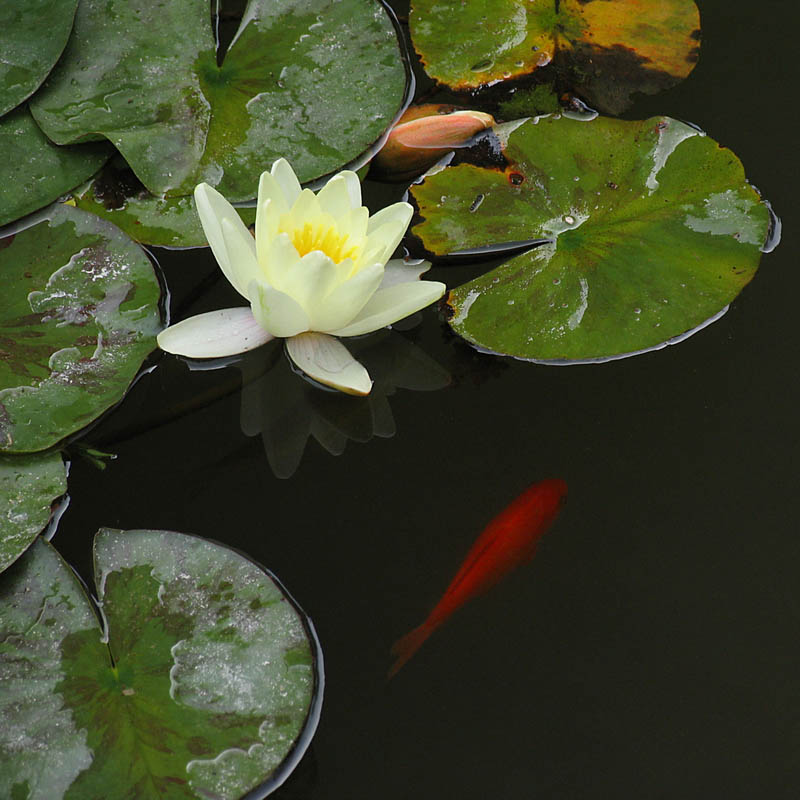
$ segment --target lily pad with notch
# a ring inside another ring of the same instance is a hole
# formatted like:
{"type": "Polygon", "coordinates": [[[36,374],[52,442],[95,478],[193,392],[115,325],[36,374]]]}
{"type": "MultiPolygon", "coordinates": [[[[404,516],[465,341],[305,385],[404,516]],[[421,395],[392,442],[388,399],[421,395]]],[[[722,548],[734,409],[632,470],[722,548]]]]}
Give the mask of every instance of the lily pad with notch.
{"type": "Polygon", "coordinates": [[[193,536],[162,531],[122,531],[103,529],[95,537],[94,554],[97,605],[53,547],[40,539],[0,580],[0,670],[6,689],[0,702],[5,725],[0,733],[0,795],[11,798],[30,796],[31,787],[46,788],[48,797],[114,800],[131,797],[210,798],[262,797],[282,783],[300,759],[317,725],[322,699],[321,651],[311,624],[271,573],[229,548],[193,536]]]}
{"type": "Polygon", "coordinates": [[[188,195],[202,180],[214,186],[232,202],[253,199],[260,173],[279,157],[288,158],[304,183],[333,171],[363,154],[380,138],[404,104],[408,77],[393,19],[379,0],[249,0],[238,31],[219,65],[207,0],[167,3],[145,0],[121,4],[105,0],[86,0],[79,5],[73,36],[61,61],[31,103],[34,116],[47,135],[60,145],[103,136],[114,144],[151,194],[171,196],[188,195]]]}
{"type": "Polygon", "coordinates": [[[0,321],[0,451],[29,452],[46,449],[85,426],[121,400],[148,354],[156,347],[156,336],[162,326],[160,306],[161,290],[154,268],[146,253],[108,221],[60,203],[29,219],[30,227],[0,239],[0,271],[5,291],[0,321]]]}
{"type": "Polygon", "coordinates": [[[43,134],[34,121],[27,107],[22,107],[0,119],[0,225],[4,225],[45,207],[93,175],[111,156],[112,148],[106,143],[94,143],[60,147],[54,144],[43,134]]]}
{"type": "Polygon", "coordinates": [[[55,65],[67,43],[72,27],[78,0],[4,0],[0,7],[0,90],[0,116],[5,114],[28,98],[38,88],[55,65]]]}
{"type": "Polygon", "coordinates": [[[545,0],[523,3],[512,0],[473,0],[466,4],[459,0],[413,0],[409,22],[413,42],[430,77],[457,90],[470,90],[495,85],[498,81],[536,74],[557,82],[560,91],[575,91],[593,106],[607,113],[618,113],[628,106],[634,92],[652,94],[676,84],[690,73],[698,59],[700,35],[699,11],[693,0],[545,0]]]}
{"type": "Polygon", "coordinates": [[[421,219],[412,229],[427,250],[438,255],[514,240],[540,240],[544,242],[450,292],[447,301],[452,329],[476,346],[492,352],[541,361],[602,360],[651,349],[690,332],[721,313],[754,276],[771,229],[771,210],[747,181],[739,159],[696,128],[665,116],[633,122],[599,117],[590,122],[553,116],[504,124],[495,129],[507,166],[477,166],[469,162],[469,151],[460,153],[461,162],[447,167],[410,188],[421,219]]]}
{"type": "MultiPolygon", "coordinates": [[[[114,158],[92,180],[75,190],[71,195],[76,207],[95,214],[114,223],[134,240],[143,244],[176,248],[201,247],[207,245],[207,240],[199,219],[193,197],[189,195],[178,197],[159,197],[151,194],[121,158],[114,158]]],[[[238,208],[238,212],[247,226],[255,224],[255,208],[238,208]]]]}
{"type": "Polygon", "coordinates": [[[50,522],[54,503],[65,494],[67,487],[67,470],[59,451],[27,455],[0,455],[0,573],[19,558],[50,522]]]}

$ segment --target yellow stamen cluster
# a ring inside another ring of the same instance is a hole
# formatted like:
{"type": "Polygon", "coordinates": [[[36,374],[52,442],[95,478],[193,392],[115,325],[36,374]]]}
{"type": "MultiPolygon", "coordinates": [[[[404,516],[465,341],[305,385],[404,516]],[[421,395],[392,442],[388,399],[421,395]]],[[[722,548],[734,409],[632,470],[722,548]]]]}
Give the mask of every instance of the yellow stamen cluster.
{"type": "Polygon", "coordinates": [[[296,227],[285,231],[289,236],[296,250],[301,257],[315,250],[321,251],[331,258],[337,265],[349,257],[355,260],[360,245],[351,243],[350,238],[347,234],[341,234],[335,225],[329,226],[307,222],[301,227],[296,227]]]}

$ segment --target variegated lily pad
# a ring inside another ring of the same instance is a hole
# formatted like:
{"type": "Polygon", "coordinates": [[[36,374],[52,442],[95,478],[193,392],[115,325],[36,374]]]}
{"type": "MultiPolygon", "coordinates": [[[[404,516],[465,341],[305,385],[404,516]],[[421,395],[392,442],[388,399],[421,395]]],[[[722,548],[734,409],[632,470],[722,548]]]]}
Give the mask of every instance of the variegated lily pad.
{"type": "Polygon", "coordinates": [[[601,110],[616,114],[627,106],[632,92],[657,93],[688,76],[698,59],[700,34],[698,7],[691,0],[499,0],[412,0],[410,26],[413,42],[432,78],[460,90],[489,86],[504,79],[528,75],[548,67],[564,89],[575,91],[601,110]]]}
{"type": "MultiPolygon", "coordinates": [[[[739,159],[697,129],[666,116],[635,122],[604,118],[586,121],[556,116],[499,125],[497,167],[469,164],[469,153],[461,153],[462,161],[429,176],[410,190],[422,218],[412,229],[431,253],[442,254],[506,242],[538,240],[545,242],[449,293],[447,300],[453,329],[473,344],[490,351],[535,360],[607,359],[659,346],[694,329],[721,313],[755,274],[770,228],[770,210],[746,179],[739,159]]],[[[484,164],[487,147],[479,151],[484,164]]]]}
{"type": "Polygon", "coordinates": [[[66,493],[66,467],[59,452],[41,454],[0,456],[0,572],[4,570],[18,558],[30,545],[36,537],[48,524],[51,518],[53,502],[66,493]]]}
{"type": "Polygon", "coordinates": [[[160,287],[151,262],[141,249],[113,225],[93,215],[62,204],[41,213],[32,226],[0,240],[0,277],[4,285],[0,316],[0,451],[27,452],[45,449],[88,424],[121,399],[142,365],[143,360],[156,346],[155,337],[161,328],[160,287]]]}
{"type": "Polygon", "coordinates": [[[122,800],[126,798],[223,798],[235,800],[260,787],[261,797],[280,784],[301,757],[316,726],[321,702],[321,655],[311,627],[272,574],[226,547],[194,537],[165,531],[102,531],[95,538],[94,558],[98,600],[105,630],[82,584],[51,546],[40,539],[0,580],[0,676],[5,690],[0,698],[0,795],[7,797],[79,798],[83,800],[122,800]]]}
{"type": "Polygon", "coordinates": [[[112,141],[153,195],[186,196],[201,180],[215,186],[231,201],[253,199],[260,173],[281,156],[290,160],[300,180],[308,181],[331,172],[360,155],[382,135],[400,109],[406,89],[406,72],[393,22],[378,0],[250,0],[233,43],[219,66],[207,0],[164,3],[159,0],[84,0],[79,6],[73,35],[61,61],[31,103],[34,116],[47,135],[61,145],[100,135],[112,141]]]}

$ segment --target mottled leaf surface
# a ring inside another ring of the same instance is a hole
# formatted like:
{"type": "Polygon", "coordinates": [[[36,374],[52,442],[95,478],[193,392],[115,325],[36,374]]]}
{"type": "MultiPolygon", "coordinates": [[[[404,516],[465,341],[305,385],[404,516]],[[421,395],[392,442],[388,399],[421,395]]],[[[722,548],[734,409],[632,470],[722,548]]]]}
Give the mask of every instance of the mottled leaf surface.
{"type": "Polygon", "coordinates": [[[3,302],[0,312],[0,450],[26,452],[45,449],[91,422],[121,399],[148,354],[156,347],[155,337],[161,327],[159,306],[160,288],[152,264],[144,252],[112,224],[62,203],[44,211],[33,226],[0,240],[0,278],[3,284],[3,302]]]}
{"type": "Polygon", "coordinates": [[[4,570],[18,558],[50,521],[52,503],[66,492],[67,471],[60,452],[41,454],[0,456],[0,571],[4,570]]]}
{"type": "Polygon", "coordinates": [[[37,89],[58,60],[68,40],[78,0],[4,0],[0,5],[0,115],[5,114],[26,99],[37,89]]]}
{"type": "MultiPolygon", "coordinates": [[[[0,581],[0,675],[6,688],[0,699],[0,712],[7,723],[0,733],[0,794],[4,796],[116,800],[124,798],[235,798],[283,773],[282,765],[304,730],[315,726],[318,703],[312,646],[300,615],[268,572],[227,548],[187,535],[157,531],[100,531],[95,540],[95,570],[99,600],[108,629],[103,637],[91,603],[71,571],[49,544],[39,540],[0,581]]],[[[296,761],[302,753],[292,752],[289,761],[296,761]]]]}
{"type": "Polygon", "coordinates": [[[112,148],[106,143],[98,143],[61,147],[54,144],[41,132],[25,106],[0,119],[0,225],[4,225],[46,206],[77,185],[87,180],[111,156],[112,148]]]}
{"type": "Polygon", "coordinates": [[[491,168],[466,163],[450,166],[410,189],[423,220],[412,228],[429,251],[440,254],[504,242],[542,239],[546,243],[510,260],[490,272],[450,292],[451,327],[469,341],[490,351],[538,360],[577,360],[613,357],[653,347],[693,329],[723,310],[754,276],[770,226],[769,209],[746,179],[739,159],[698,130],[668,117],[631,122],[600,117],[590,122],[555,116],[503,125],[497,129],[508,166],[491,168]]]}
{"type": "Polygon", "coordinates": [[[691,72],[698,58],[700,33],[698,8],[692,0],[538,0],[527,2],[515,0],[413,0],[409,21],[412,39],[428,73],[438,81],[457,89],[470,89],[490,85],[504,79],[528,75],[550,65],[550,73],[555,72],[564,89],[575,90],[603,111],[616,113],[626,107],[633,92],[655,93],[683,79],[691,72]]]}
{"type": "MultiPolygon", "coordinates": [[[[207,246],[207,242],[191,195],[176,197],[161,197],[153,195],[141,184],[130,169],[119,159],[115,159],[90,181],[72,192],[72,199],[77,207],[109,220],[118,226],[134,240],[143,244],[178,248],[207,246]]],[[[253,225],[255,221],[255,208],[239,208],[239,213],[246,225],[253,225]]]]}
{"type": "Polygon", "coordinates": [[[233,43],[219,67],[207,0],[193,0],[165,3],[154,0],[85,0],[78,9],[74,34],[61,61],[32,103],[34,115],[46,134],[61,145],[98,135],[110,138],[143,183],[153,194],[186,195],[202,180],[216,186],[230,201],[254,198],[260,173],[281,156],[289,159],[302,182],[333,171],[363,153],[389,125],[403,102],[406,78],[394,27],[382,5],[374,0],[250,0],[233,43]]]}

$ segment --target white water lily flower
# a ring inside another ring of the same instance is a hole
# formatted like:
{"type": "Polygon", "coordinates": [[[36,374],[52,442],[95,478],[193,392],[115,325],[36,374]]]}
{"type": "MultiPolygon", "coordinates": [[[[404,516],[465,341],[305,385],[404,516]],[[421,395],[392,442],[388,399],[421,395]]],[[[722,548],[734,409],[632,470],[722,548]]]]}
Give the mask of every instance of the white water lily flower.
{"type": "Polygon", "coordinates": [[[203,182],[195,188],[195,200],[202,225],[217,262],[232,286],[250,302],[250,308],[225,309],[196,316],[169,327],[158,336],[159,347],[169,352],[194,358],[227,356],[253,349],[275,337],[287,337],[287,352],[298,367],[318,381],[350,393],[367,394],[372,386],[367,372],[334,337],[365,334],[391,324],[438,300],[446,290],[444,283],[418,280],[430,263],[389,260],[409,225],[413,209],[408,203],[398,202],[371,216],[361,203],[361,185],[355,172],[343,171],[331,178],[317,194],[302,188],[289,163],[281,158],[259,180],[255,240],[234,209],[218,192],[203,182]]]}

